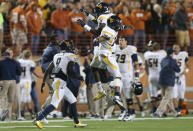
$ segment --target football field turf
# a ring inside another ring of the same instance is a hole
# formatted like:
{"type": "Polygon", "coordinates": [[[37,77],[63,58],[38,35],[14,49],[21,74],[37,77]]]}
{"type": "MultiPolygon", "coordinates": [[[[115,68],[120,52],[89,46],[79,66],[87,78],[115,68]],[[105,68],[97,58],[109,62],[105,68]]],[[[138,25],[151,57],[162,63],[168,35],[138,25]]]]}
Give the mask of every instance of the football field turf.
{"type": "MultiPolygon", "coordinates": [[[[166,118],[162,119],[156,118],[136,118],[136,120],[129,122],[118,121],[115,119],[108,120],[104,121],[100,120],[94,120],[82,119],[82,122],[88,124],[88,126],[84,128],[74,128],[73,126],[73,122],[71,121],[67,121],[60,119],[50,120],[48,125],[44,125],[46,131],[81,131],[109,131],[193,131],[193,117],[184,117],[175,119],[171,118],[166,118]]],[[[0,131],[14,131],[33,131],[42,130],[40,129],[39,129],[30,122],[32,121],[22,121],[24,122],[18,121],[13,121],[12,123],[8,123],[0,122],[0,131]]]]}

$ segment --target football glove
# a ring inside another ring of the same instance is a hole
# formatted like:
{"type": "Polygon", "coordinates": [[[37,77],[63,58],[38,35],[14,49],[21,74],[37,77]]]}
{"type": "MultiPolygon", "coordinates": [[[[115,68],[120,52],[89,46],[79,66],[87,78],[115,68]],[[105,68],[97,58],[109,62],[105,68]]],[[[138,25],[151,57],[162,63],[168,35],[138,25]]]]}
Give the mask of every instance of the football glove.
{"type": "Polygon", "coordinates": [[[82,11],[87,17],[89,15],[88,11],[85,9],[80,9],[81,13],[82,11]]]}
{"type": "Polygon", "coordinates": [[[84,27],[86,24],[83,20],[79,19],[77,21],[80,26],[84,27]]]}
{"type": "Polygon", "coordinates": [[[41,92],[42,94],[45,86],[45,82],[43,82],[41,86],[41,92]]]}

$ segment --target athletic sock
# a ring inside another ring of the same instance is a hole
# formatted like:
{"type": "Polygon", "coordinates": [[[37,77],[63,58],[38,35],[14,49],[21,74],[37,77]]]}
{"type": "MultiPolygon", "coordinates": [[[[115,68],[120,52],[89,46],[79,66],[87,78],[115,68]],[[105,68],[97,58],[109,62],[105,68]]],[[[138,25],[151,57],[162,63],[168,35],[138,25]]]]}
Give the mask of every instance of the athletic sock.
{"type": "Polygon", "coordinates": [[[115,92],[114,96],[115,95],[116,96],[120,96],[120,92],[115,92]]]}
{"type": "Polygon", "coordinates": [[[46,117],[49,113],[53,111],[55,108],[51,103],[50,105],[49,105],[40,113],[36,119],[37,120],[41,120],[46,117]]]}
{"type": "Polygon", "coordinates": [[[97,82],[97,86],[99,91],[102,92],[103,92],[104,88],[103,90],[101,82],[97,82]]]}
{"type": "Polygon", "coordinates": [[[77,112],[76,103],[74,103],[70,105],[71,107],[72,114],[74,121],[75,124],[78,124],[79,123],[78,116],[77,112]]]}

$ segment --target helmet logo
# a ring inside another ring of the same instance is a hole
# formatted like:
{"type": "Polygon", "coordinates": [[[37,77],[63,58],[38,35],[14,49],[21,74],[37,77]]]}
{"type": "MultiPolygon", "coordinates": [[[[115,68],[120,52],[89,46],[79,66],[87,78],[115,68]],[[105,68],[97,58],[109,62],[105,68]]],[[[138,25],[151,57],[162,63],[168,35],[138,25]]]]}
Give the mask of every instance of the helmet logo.
{"type": "Polygon", "coordinates": [[[68,41],[65,42],[67,46],[68,45],[71,43],[68,41]]]}
{"type": "Polygon", "coordinates": [[[112,18],[110,18],[110,23],[113,23],[114,21],[114,19],[112,18]]]}
{"type": "Polygon", "coordinates": [[[102,8],[102,4],[99,4],[98,7],[99,8],[101,9],[102,8]]]}

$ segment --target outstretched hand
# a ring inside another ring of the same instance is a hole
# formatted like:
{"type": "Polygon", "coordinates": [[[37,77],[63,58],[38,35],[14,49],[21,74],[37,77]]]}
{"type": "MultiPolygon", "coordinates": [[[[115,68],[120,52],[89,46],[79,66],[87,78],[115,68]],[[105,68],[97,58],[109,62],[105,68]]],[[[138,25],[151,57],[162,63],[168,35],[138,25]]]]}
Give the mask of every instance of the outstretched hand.
{"type": "Polygon", "coordinates": [[[80,19],[78,19],[77,22],[80,26],[84,27],[86,25],[84,21],[80,19]]]}
{"type": "Polygon", "coordinates": [[[88,11],[85,9],[80,9],[81,13],[82,11],[87,17],[89,15],[88,11]]]}

